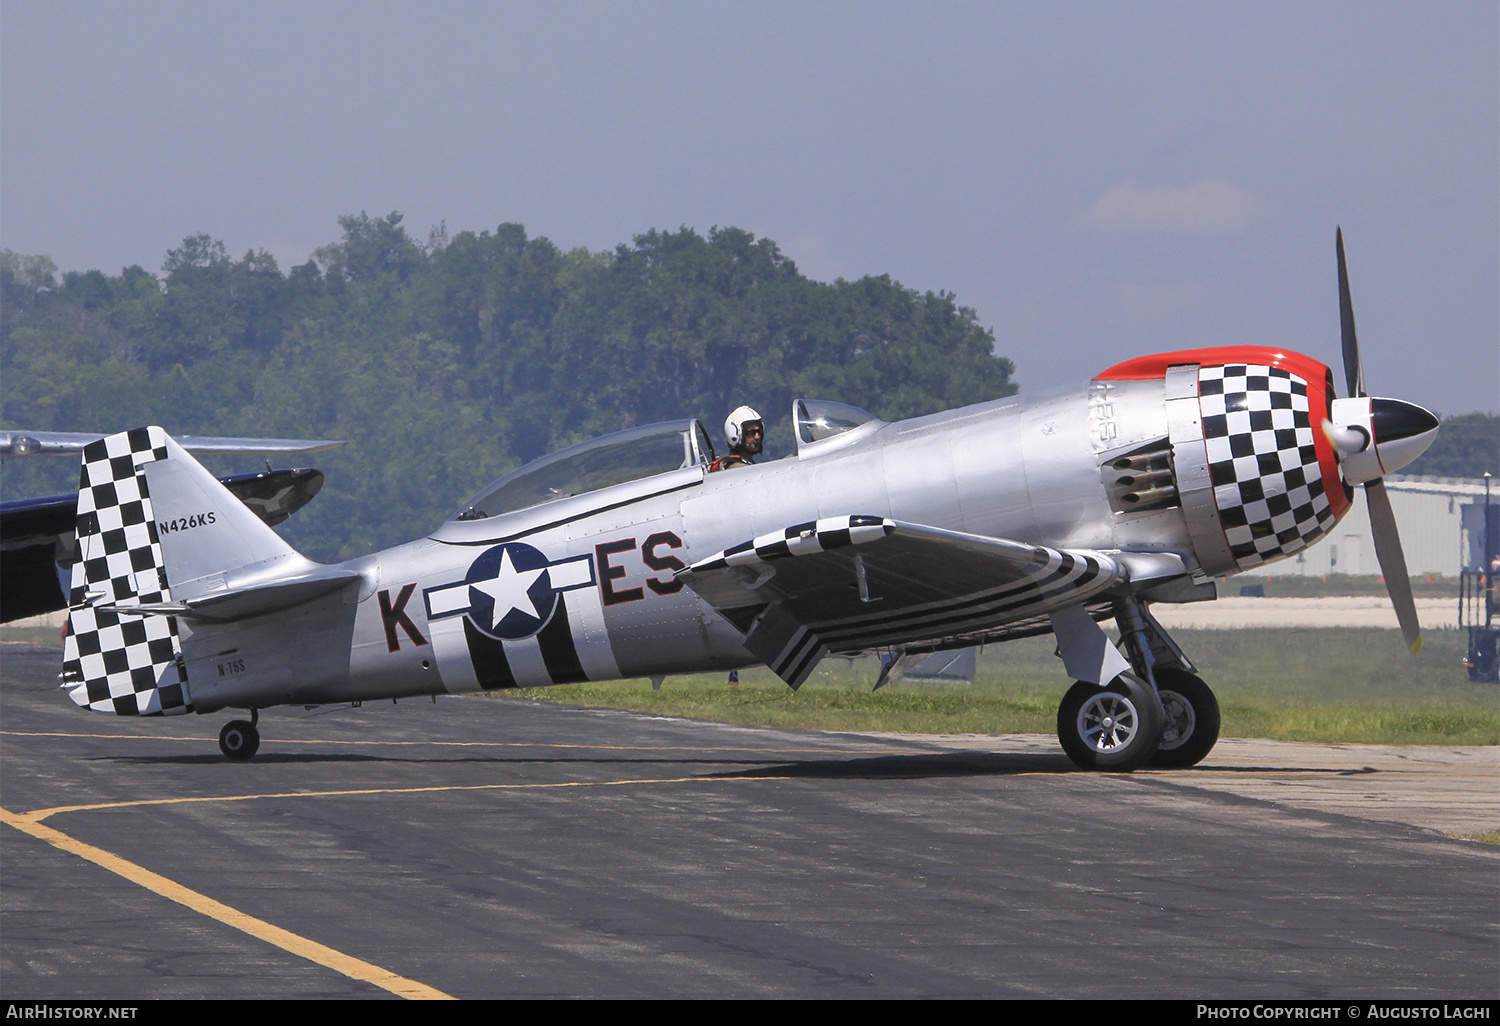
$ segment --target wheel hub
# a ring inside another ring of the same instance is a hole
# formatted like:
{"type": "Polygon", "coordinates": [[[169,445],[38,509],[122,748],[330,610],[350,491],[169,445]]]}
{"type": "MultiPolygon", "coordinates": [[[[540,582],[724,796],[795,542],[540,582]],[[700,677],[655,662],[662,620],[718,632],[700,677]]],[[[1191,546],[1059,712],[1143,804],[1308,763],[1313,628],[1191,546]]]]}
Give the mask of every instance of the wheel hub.
{"type": "Polygon", "coordinates": [[[1166,718],[1165,728],[1159,750],[1172,750],[1182,745],[1192,737],[1196,726],[1196,719],[1191,703],[1182,695],[1174,691],[1163,689],[1159,692],[1166,718]]]}
{"type": "Polygon", "coordinates": [[[1100,753],[1116,751],[1130,744],[1140,728],[1136,709],[1128,699],[1121,695],[1105,692],[1090,698],[1080,709],[1077,719],[1077,728],[1080,736],[1091,749],[1100,753]]]}

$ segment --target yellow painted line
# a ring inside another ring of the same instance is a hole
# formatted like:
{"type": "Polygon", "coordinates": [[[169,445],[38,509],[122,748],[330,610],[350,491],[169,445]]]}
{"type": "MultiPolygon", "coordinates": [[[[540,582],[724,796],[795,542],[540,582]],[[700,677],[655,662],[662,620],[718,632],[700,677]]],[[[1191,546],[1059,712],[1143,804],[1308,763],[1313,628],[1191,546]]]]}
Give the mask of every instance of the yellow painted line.
{"type": "Polygon", "coordinates": [[[18,815],[0,807],[0,820],[63,851],[76,855],[183,906],[303,958],[331,969],[353,979],[368,983],[408,999],[454,999],[450,995],[286,930],[237,910],[111,853],[83,842],[36,821],[36,815],[18,815]]]}
{"type": "Polygon", "coordinates": [[[29,821],[38,823],[51,816],[63,813],[121,808],[200,803],[235,802],[272,799],[338,797],[494,790],[525,790],[624,786],[637,784],[706,783],[795,779],[788,776],[719,777],[686,776],[675,778],[631,778],[603,781],[579,781],[515,784],[443,785],[402,788],[376,788],[305,792],[293,792],[147,799],[53,807],[19,815],[29,821]]]}
{"type": "MultiPolygon", "coordinates": [[[[908,748],[886,749],[780,748],[740,746],[608,745],[530,742],[440,741],[386,741],[378,740],[290,739],[276,738],[274,744],[331,746],[336,745],[410,747],[427,746],[518,748],[538,747],[564,749],[616,751],[755,752],[781,754],[898,754],[911,752],[908,748]]],[[[150,740],[201,743],[215,743],[216,737],[168,737],[146,734],[115,734],[60,732],[33,732],[0,730],[0,736],[103,739],[150,740]]]]}

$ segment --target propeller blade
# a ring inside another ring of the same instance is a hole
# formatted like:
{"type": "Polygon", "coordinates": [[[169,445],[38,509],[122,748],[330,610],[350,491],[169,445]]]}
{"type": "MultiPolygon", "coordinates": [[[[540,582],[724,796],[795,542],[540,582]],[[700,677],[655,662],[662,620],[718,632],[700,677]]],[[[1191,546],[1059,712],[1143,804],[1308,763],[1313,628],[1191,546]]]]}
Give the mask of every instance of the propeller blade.
{"type": "Polygon", "coordinates": [[[1368,511],[1377,558],[1405,641],[1413,655],[1419,654],[1422,646],[1421,632],[1407,568],[1392,507],[1382,479],[1377,478],[1365,484],[1368,511]]]}
{"type": "Polygon", "coordinates": [[[1343,360],[1349,398],[1367,396],[1364,381],[1356,331],[1341,226],[1337,229],[1336,242],[1339,283],[1340,312],[1343,360]]]}

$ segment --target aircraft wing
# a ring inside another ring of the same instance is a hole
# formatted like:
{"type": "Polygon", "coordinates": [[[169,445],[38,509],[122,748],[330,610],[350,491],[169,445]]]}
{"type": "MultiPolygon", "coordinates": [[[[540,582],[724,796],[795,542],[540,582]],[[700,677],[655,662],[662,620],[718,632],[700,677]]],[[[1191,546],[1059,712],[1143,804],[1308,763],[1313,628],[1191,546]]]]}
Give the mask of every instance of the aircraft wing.
{"type": "MultiPolygon", "coordinates": [[[[86,432],[0,431],[0,459],[28,457],[71,455],[77,457],[85,446],[104,437],[104,433],[86,432]]],[[[345,441],[201,436],[181,436],[176,438],[180,446],[191,453],[301,453],[318,451],[346,444],[345,441]]]]}
{"type": "Polygon", "coordinates": [[[1050,630],[1048,614],[1063,607],[1080,605],[1128,575],[1123,563],[1097,551],[1056,549],[869,516],[855,515],[821,519],[764,535],[696,562],[676,575],[745,634],[745,647],[795,688],[801,685],[823,654],[902,646],[930,651],[1050,630]]]}

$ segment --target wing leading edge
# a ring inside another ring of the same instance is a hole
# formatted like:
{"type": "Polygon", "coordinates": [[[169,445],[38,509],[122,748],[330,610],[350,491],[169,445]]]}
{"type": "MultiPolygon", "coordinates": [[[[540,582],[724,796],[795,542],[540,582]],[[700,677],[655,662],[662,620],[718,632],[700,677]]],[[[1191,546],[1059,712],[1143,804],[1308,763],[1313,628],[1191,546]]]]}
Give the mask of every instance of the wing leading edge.
{"type": "Polygon", "coordinates": [[[1101,552],[1050,548],[857,514],[795,525],[735,546],[686,567],[677,576],[745,634],[745,647],[793,687],[799,687],[824,654],[880,647],[932,650],[1050,631],[1053,611],[1081,605],[1129,575],[1122,563],[1101,552]]]}

